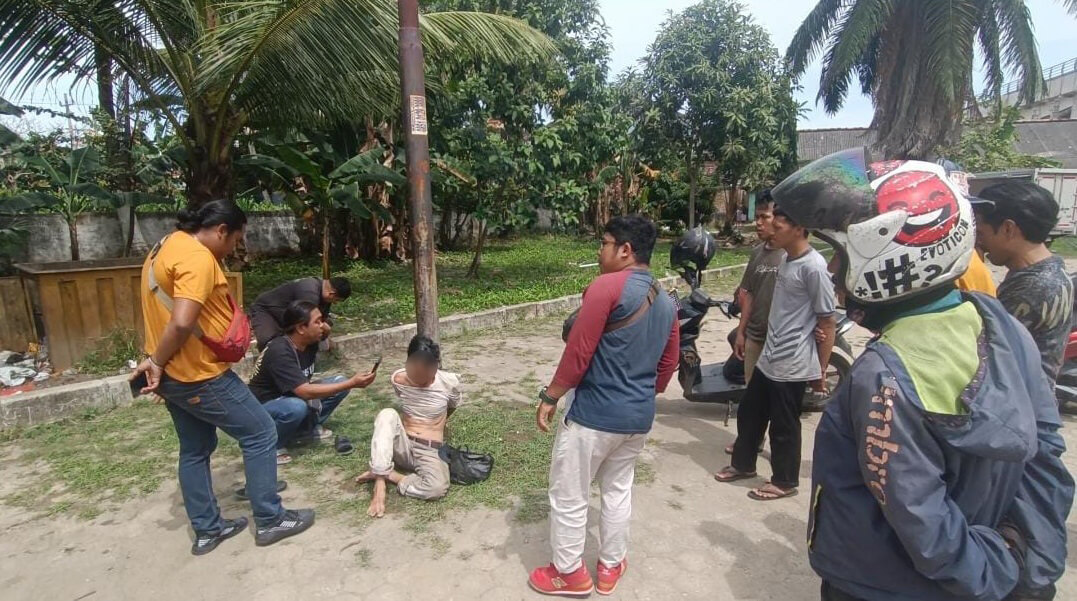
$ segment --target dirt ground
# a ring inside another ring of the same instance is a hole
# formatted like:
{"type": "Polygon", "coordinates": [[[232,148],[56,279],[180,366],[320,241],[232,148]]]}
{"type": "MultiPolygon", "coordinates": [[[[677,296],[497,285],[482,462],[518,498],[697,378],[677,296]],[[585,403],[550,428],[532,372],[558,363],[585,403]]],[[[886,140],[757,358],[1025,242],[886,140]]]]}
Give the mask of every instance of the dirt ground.
{"type": "MultiPolygon", "coordinates": [[[[189,555],[190,536],[175,479],[168,479],[157,492],[126,503],[87,522],[73,517],[43,517],[24,509],[5,507],[0,514],[0,598],[24,601],[61,601],[145,599],[160,601],[376,599],[381,600],[507,600],[540,598],[526,587],[527,571],[549,561],[547,522],[520,523],[512,512],[482,508],[451,515],[426,532],[409,532],[398,514],[360,528],[331,517],[321,517],[309,532],[269,548],[256,548],[251,535],[239,535],[205,558],[189,555]]],[[[728,462],[721,449],[734,439],[735,424],[723,425],[724,407],[686,402],[675,382],[658,400],[658,415],[644,455],[653,468],[653,481],[635,486],[629,572],[614,597],[627,600],[768,599],[790,601],[818,599],[819,580],[808,565],[805,542],[809,495],[768,503],[750,501],[745,492],[762,480],[718,485],[710,475],[728,462]]],[[[447,363],[466,364],[467,386],[532,377],[548,382],[562,347],[557,320],[527,323],[486,337],[446,342],[447,363]]],[[[249,514],[249,507],[228,498],[229,489],[242,478],[239,463],[222,461],[214,480],[226,515],[249,514]]],[[[726,356],[725,335],[732,323],[715,314],[707,322],[700,349],[707,362],[726,356]]],[[[802,486],[808,487],[817,414],[804,419],[802,486]]],[[[0,498],[26,477],[8,456],[4,461],[0,498]]],[[[288,507],[307,506],[311,491],[295,485],[282,494],[288,507]]],[[[1072,570],[1060,583],[1058,599],[1077,599],[1077,578],[1072,570]]],[[[595,498],[586,561],[593,566],[597,556],[595,498]]],[[[1077,448],[1077,424],[1070,420],[1064,432],[1071,450],[1077,448]]],[[[1071,471],[1077,471],[1077,451],[1066,455],[1071,471]]],[[[1072,541],[1077,535],[1077,517],[1067,525],[1072,541]]],[[[1077,564],[1077,553],[1070,552],[1069,567],[1077,564]]],[[[859,346],[866,338],[861,331],[854,337],[859,346]]],[[[764,462],[760,474],[770,474],[764,462]]]]}

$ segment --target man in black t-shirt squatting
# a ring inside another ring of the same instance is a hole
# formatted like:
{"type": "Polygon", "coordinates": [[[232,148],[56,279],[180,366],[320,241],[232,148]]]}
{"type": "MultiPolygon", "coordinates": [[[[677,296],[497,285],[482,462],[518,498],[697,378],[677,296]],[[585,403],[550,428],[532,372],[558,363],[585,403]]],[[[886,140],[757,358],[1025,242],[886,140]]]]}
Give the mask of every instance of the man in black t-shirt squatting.
{"type": "Polygon", "coordinates": [[[285,452],[288,445],[301,437],[330,438],[333,433],[322,426],[335,409],[354,388],[364,388],[374,381],[375,373],[357,374],[349,378],[337,376],[317,382],[311,382],[319,342],[329,334],[330,327],[323,319],[321,311],[314,303],[306,301],[293,301],[282,315],[284,335],[272,338],[258,358],[248,387],[275,421],[278,437],[278,464],[288,463],[292,458],[285,452]]]}

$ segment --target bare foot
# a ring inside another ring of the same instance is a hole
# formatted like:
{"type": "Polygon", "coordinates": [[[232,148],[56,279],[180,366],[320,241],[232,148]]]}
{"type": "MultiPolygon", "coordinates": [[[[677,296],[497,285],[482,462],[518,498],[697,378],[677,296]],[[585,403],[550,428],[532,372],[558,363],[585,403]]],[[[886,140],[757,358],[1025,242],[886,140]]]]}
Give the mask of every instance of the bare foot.
{"type": "Polygon", "coordinates": [[[355,478],[355,483],[361,484],[373,481],[378,477],[368,470],[355,478]]]}
{"type": "Polygon", "coordinates": [[[372,499],[368,511],[369,517],[379,518],[384,516],[385,510],[386,484],[384,477],[378,477],[375,482],[372,499]]]}

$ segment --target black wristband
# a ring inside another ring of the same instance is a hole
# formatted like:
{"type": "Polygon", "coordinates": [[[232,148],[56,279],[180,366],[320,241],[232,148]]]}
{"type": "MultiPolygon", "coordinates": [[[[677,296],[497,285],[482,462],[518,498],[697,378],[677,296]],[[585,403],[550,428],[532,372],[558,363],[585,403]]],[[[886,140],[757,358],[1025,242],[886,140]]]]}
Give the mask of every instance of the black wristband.
{"type": "Polygon", "coordinates": [[[557,405],[558,399],[551,398],[547,393],[547,387],[543,387],[539,392],[539,398],[542,403],[550,405],[557,405]]]}

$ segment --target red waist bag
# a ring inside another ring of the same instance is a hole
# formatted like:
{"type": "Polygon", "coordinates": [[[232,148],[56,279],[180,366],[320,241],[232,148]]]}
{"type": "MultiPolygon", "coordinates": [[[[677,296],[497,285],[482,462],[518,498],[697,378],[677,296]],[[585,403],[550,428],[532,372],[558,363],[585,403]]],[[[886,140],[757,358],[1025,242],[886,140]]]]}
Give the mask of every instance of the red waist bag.
{"type": "MultiPolygon", "coordinates": [[[[223,338],[219,339],[206,336],[196,322],[193,333],[216,357],[220,362],[235,363],[243,359],[249,348],[252,337],[250,323],[248,317],[236,303],[230,294],[226,294],[229,305],[232,310],[232,316],[227,330],[223,338]]],[[[154,263],[156,256],[167,237],[166,235],[154,248],[151,252],[151,260],[148,272],[148,287],[171,314],[174,304],[172,298],[161,289],[156,279],[154,271],[154,263]]]]}

